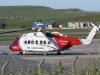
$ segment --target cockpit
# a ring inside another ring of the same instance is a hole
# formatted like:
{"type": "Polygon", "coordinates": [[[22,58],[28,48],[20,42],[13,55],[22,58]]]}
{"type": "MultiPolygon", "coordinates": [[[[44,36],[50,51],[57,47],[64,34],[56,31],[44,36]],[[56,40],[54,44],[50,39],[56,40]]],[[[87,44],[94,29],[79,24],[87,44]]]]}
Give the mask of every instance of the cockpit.
{"type": "Polygon", "coordinates": [[[47,32],[44,34],[48,37],[53,37],[55,36],[51,33],[47,32]]]}

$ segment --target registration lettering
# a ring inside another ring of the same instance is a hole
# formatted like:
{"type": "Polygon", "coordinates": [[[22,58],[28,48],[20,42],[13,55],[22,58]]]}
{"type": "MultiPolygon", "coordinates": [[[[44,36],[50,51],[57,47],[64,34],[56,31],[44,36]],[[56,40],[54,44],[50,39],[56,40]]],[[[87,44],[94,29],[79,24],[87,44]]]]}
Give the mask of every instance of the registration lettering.
{"type": "Polygon", "coordinates": [[[27,47],[27,49],[45,49],[42,47],[27,47]]]}

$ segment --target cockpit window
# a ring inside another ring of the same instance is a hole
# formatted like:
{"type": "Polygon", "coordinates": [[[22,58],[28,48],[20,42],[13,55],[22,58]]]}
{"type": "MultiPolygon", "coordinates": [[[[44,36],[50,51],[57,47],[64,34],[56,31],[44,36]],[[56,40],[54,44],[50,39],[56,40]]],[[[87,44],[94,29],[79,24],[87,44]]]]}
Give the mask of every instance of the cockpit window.
{"type": "Polygon", "coordinates": [[[18,43],[19,39],[18,37],[13,43],[14,44],[18,43]]]}
{"type": "Polygon", "coordinates": [[[47,37],[53,37],[53,34],[49,33],[45,33],[47,37]]]}

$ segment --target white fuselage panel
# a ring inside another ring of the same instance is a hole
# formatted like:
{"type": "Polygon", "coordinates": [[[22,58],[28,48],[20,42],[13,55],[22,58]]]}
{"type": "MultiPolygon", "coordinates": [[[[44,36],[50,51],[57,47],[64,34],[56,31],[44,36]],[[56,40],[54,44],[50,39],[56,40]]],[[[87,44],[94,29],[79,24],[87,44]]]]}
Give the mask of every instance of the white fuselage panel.
{"type": "Polygon", "coordinates": [[[29,33],[23,36],[19,39],[19,44],[22,50],[25,51],[47,51],[45,52],[55,50],[59,49],[55,43],[54,42],[53,38],[49,38],[45,36],[42,32],[38,32],[34,33],[29,33]]]}

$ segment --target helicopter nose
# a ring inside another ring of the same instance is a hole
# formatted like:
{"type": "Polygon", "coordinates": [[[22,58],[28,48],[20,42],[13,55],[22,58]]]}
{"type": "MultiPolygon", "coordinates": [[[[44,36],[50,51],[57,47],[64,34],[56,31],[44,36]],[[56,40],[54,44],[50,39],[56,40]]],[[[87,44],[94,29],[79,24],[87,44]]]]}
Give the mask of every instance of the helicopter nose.
{"type": "Polygon", "coordinates": [[[21,48],[17,45],[10,45],[9,48],[11,51],[16,52],[21,51],[21,48]]]}

